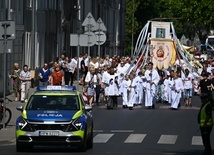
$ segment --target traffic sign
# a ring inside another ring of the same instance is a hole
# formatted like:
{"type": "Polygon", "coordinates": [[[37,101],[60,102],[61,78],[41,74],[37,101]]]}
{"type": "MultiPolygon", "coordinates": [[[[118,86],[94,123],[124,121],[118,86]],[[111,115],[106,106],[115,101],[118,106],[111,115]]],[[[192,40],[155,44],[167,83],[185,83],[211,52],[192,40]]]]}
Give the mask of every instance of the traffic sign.
{"type": "Polygon", "coordinates": [[[78,34],[70,34],[70,46],[78,46],[79,45],[78,40],[78,36],[79,38],[78,34]]]}
{"type": "Polygon", "coordinates": [[[82,26],[86,27],[85,30],[90,31],[88,30],[93,31],[94,31],[96,27],[96,22],[94,18],[90,12],[89,12],[82,24],[82,26]]]}
{"type": "Polygon", "coordinates": [[[81,35],[75,34],[71,34],[70,37],[70,46],[79,46],[77,45],[84,46],[92,46],[96,43],[97,39],[95,34],[92,32],[88,33],[90,32],[86,32],[85,34],[79,34],[81,35]],[[78,41],[79,38],[79,43],[78,41]]]}
{"type": "Polygon", "coordinates": [[[106,34],[104,32],[100,31],[96,32],[95,31],[96,39],[96,45],[101,45],[105,43],[106,39],[106,34]]]}
{"type": "Polygon", "coordinates": [[[101,18],[100,17],[97,21],[96,26],[96,30],[99,31],[107,31],[106,27],[103,22],[101,18]]]}
{"type": "Polygon", "coordinates": [[[6,35],[7,39],[6,37],[7,40],[11,39],[15,39],[15,22],[13,21],[7,20],[9,21],[0,21],[0,40],[4,40],[5,26],[6,24],[6,28],[7,34],[6,35]]]}
{"type": "MultiPolygon", "coordinates": [[[[8,53],[12,53],[13,49],[13,45],[12,40],[7,40],[6,44],[7,42],[7,47],[6,52],[8,53]]],[[[4,45],[4,41],[0,40],[0,49],[4,49],[5,43],[4,45]]],[[[5,51],[4,50],[0,50],[0,53],[4,53],[5,51]]]]}
{"type": "Polygon", "coordinates": [[[92,46],[96,43],[97,39],[95,33],[91,32],[85,32],[83,36],[79,35],[81,36],[80,39],[80,46],[92,46]]]}

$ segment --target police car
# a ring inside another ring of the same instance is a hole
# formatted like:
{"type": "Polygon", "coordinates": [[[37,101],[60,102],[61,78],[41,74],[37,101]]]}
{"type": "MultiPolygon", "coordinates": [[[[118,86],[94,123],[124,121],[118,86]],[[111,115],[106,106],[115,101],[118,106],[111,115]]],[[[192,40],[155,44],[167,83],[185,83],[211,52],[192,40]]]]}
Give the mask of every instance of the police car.
{"type": "Polygon", "coordinates": [[[16,148],[17,152],[21,152],[27,149],[33,149],[34,146],[39,145],[43,146],[46,145],[56,145],[69,146],[71,147],[76,146],[83,151],[93,147],[93,121],[91,111],[92,107],[84,103],[82,96],[76,89],[74,86],[39,86],[35,92],[31,95],[29,99],[24,106],[18,106],[17,110],[21,111],[21,116],[18,117],[16,121],[16,148]]]}

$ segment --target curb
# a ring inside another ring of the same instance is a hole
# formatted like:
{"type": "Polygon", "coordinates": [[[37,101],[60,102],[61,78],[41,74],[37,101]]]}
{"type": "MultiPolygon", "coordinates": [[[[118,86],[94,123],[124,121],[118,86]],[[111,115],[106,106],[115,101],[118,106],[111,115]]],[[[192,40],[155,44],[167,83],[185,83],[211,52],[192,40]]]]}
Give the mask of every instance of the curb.
{"type": "Polygon", "coordinates": [[[14,128],[4,128],[0,129],[0,131],[1,135],[11,135],[10,139],[9,136],[7,137],[3,137],[2,136],[3,140],[0,140],[0,146],[6,145],[10,145],[15,143],[16,141],[15,136],[15,132],[14,134],[15,130],[14,128]]]}

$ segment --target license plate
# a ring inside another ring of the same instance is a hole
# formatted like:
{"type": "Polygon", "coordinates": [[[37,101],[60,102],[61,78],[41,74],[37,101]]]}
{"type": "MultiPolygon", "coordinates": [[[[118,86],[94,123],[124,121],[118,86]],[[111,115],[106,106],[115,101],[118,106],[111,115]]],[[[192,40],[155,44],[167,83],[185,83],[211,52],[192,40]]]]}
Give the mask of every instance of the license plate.
{"type": "Polygon", "coordinates": [[[57,131],[40,131],[39,134],[39,136],[59,136],[59,132],[57,131]]]}

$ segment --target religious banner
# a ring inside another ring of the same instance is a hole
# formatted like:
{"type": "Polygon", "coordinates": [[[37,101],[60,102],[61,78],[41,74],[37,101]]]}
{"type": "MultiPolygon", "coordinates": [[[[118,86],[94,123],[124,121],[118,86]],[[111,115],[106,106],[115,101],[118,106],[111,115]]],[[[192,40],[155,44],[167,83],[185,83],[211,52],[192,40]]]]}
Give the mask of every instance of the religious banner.
{"type": "Polygon", "coordinates": [[[151,38],[160,38],[167,39],[171,39],[170,30],[170,22],[152,22],[151,27],[151,38]]]}
{"type": "Polygon", "coordinates": [[[163,69],[168,69],[170,65],[174,65],[174,64],[176,60],[176,52],[175,47],[173,41],[174,40],[168,39],[151,39],[151,53],[152,61],[154,65],[153,66],[154,68],[163,69]]]}

